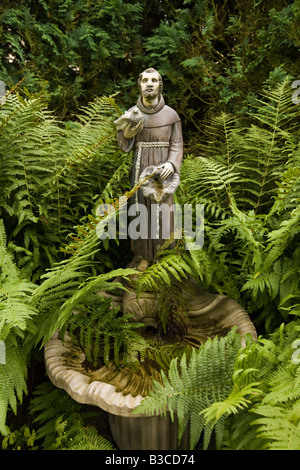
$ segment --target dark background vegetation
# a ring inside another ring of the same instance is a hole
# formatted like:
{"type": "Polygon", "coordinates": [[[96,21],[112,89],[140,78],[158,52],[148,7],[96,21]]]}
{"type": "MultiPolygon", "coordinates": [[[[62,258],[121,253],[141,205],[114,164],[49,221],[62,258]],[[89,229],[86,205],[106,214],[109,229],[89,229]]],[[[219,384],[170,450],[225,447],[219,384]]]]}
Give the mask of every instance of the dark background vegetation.
{"type": "Polygon", "coordinates": [[[153,66],[159,70],[164,80],[164,93],[169,105],[174,106],[182,118],[186,145],[191,145],[198,140],[204,118],[222,111],[233,112],[240,116],[246,116],[253,97],[261,92],[263,83],[267,80],[272,87],[286,74],[296,78],[299,73],[299,45],[300,7],[298,1],[245,0],[237,1],[186,0],[182,1],[130,1],[114,0],[92,1],[83,0],[41,1],[2,1],[0,8],[1,67],[0,73],[9,88],[22,81],[22,86],[32,92],[45,91],[49,97],[49,104],[59,118],[64,120],[74,118],[79,107],[85,105],[97,96],[119,93],[116,100],[124,107],[129,107],[137,98],[136,82],[139,74],[145,67],[153,66]]]}

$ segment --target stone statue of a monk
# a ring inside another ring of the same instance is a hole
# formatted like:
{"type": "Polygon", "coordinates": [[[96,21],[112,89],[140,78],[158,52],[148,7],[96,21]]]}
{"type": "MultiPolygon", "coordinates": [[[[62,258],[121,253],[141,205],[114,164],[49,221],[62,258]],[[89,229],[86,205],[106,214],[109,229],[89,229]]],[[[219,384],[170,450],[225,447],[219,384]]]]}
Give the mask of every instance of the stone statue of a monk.
{"type": "MultiPolygon", "coordinates": [[[[161,181],[166,181],[179,174],[183,155],[183,144],[181,122],[177,112],[165,104],[164,99],[161,93],[163,85],[161,76],[155,69],[149,68],[140,74],[138,81],[140,96],[136,105],[128,113],[134,108],[136,114],[140,110],[141,120],[129,122],[118,131],[117,137],[120,148],[126,153],[133,150],[134,154],[131,176],[132,187],[138,182],[145,169],[152,166],[159,169],[161,181]]],[[[144,197],[143,193],[140,188],[136,195],[129,202],[130,206],[135,205],[139,223],[142,229],[140,238],[131,240],[131,250],[137,260],[143,259],[152,262],[158,248],[162,243],[167,238],[174,232],[174,213],[170,211],[169,221],[164,220],[164,231],[161,230],[162,225],[163,211],[158,210],[159,205],[148,197],[144,197]],[[153,213],[157,214],[157,231],[153,230],[153,213]],[[148,210],[139,211],[142,205],[148,210]],[[169,224],[168,229],[165,224],[169,224]]],[[[174,202],[173,194],[163,200],[163,204],[167,204],[170,208],[174,202]]],[[[134,210],[129,209],[130,215],[135,216],[134,210]]]]}

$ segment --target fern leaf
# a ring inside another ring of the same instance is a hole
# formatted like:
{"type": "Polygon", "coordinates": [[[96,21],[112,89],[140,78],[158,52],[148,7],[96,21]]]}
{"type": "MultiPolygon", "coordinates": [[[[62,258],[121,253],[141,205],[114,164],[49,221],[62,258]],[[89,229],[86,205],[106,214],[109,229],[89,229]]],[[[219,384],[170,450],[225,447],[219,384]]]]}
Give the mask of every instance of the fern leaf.
{"type": "Polygon", "coordinates": [[[190,266],[180,254],[172,254],[166,255],[161,257],[158,262],[149,266],[139,277],[137,283],[137,289],[138,295],[147,290],[149,291],[158,289],[161,284],[165,283],[169,286],[171,281],[170,278],[172,276],[179,281],[183,279],[187,279],[187,276],[192,274],[192,270],[190,266]]]}
{"type": "Polygon", "coordinates": [[[99,434],[93,426],[87,424],[85,420],[91,417],[80,404],[70,398],[67,393],[62,390],[55,388],[50,382],[46,382],[39,385],[34,392],[34,397],[30,403],[30,413],[33,417],[33,422],[38,424],[38,428],[36,434],[36,439],[41,443],[41,447],[46,450],[114,450],[113,444],[99,434]]]}
{"type": "Polygon", "coordinates": [[[263,417],[255,420],[252,424],[258,426],[257,434],[259,438],[265,440],[264,448],[268,450],[300,450],[300,426],[299,421],[300,405],[297,401],[293,406],[288,408],[284,407],[267,405],[259,405],[255,408],[255,412],[263,417]]]}
{"type": "Polygon", "coordinates": [[[8,431],[5,424],[8,407],[10,407],[15,414],[17,413],[17,397],[20,403],[22,403],[23,393],[27,393],[26,379],[27,375],[27,368],[25,355],[23,353],[21,347],[15,344],[12,335],[6,339],[6,364],[0,364],[0,433],[6,435],[8,431]]]}
{"type": "MultiPolygon", "coordinates": [[[[237,354],[240,347],[240,336],[232,333],[228,337],[219,339],[209,340],[197,350],[193,350],[188,363],[184,354],[181,359],[179,365],[177,357],[171,362],[168,376],[162,373],[162,384],[154,382],[153,390],[135,411],[139,413],[155,413],[164,414],[169,411],[172,419],[178,419],[178,436],[180,440],[189,421],[194,424],[191,426],[190,445],[191,450],[195,447],[205,426],[205,419],[200,413],[215,401],[216,397],[225,399],[230,393],[232,386],[231,379],[237,354]],[[230,353],[224,357],[224,348],[230,353]]],[[[209,430],[207,435],[205,445],[207,447],[209,430]]]]}

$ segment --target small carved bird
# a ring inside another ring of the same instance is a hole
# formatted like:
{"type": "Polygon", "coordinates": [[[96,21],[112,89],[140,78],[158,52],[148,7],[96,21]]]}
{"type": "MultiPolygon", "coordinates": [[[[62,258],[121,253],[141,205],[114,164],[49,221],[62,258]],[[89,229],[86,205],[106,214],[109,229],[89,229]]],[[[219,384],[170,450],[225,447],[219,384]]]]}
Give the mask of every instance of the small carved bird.
{"type": "Polygon", "coordinates": [[[144,120],[143,119],[143,116],[138,107],[136,106],[130,110],[126,111],[123,115],[113,122],[116,126],[118,131],[123,130],[129,123],[136,124],[140,121],[144,120]]]}

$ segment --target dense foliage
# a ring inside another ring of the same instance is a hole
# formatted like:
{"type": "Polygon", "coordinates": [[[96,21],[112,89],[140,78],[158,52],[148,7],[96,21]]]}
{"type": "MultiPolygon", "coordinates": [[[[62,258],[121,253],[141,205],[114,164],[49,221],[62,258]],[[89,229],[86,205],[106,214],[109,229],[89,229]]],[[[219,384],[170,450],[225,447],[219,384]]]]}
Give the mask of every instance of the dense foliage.
{"type": "Polygon", "coordinates": [[[163,74],[165,99],[181,116],[184,130],[185,150],[180,187],[176,194],[178,203],[204,204],[205,215],[205,243],[203,249],[185,254],[181,241],[174,250],[161,250],[154,265],[146,269],[137,282],[137,291],[160,290],[163,301],[160,316],[163,328],[185,311],[180,294],[183,284],[190,275],[207,289],[233,298],[247,309],[260,335],[258,343],[249,340],[242,350],[235,331],[221,341],[211,340],[192,353],[169,350],[156,358],[163,370],[163,382],[155,383],[153,392],[141,409],[147,413],[160,408],[162,401],[179,417],[179,438],[190,425],[191,448],[246,449],[300,449],[300,420],[299,357],[294,355],[299,333],[300,298],[299,197],[300,183],[299,106],[292,99],[292,83],[299,78],[299,0],[274,2],[247,0],[228,2],[209,0],[138,1],[108,0],[21,1],[1,2],[1,54],[0,77],[7,85],[7,96],[0,106],[0,344],[5,344],[5,362],[0,354],[0,427],[3,448],[84,449],[111,449],[114,445],[109,436],[102,437],[94,425],[94,415],[52,386],[44,375],[42,347],[57,329],[79,330],[82,347],[92,362],[98,360],[99,350],[105,363],[112,357],[119,363],[135,365],[147,348],[136,332],[139,325],[125,323],[116,309],[106,310],[109,302],[98,297],[98,292],[124,288],[117,278],[127,278],[136,272],[125,267],[130,259],[128,240],[99,240],[99,203],[118,204],[120,194],[131,197],[129,178],[131,155],[124,155],[117,147],[113,122],[137,97],[136,82],[139,71],[152,64],[163,74]],[[90,316],[72,317],[72,311],[84,306],[90,316]],[[172,298],[172,319],[166,306],[172,298]],[[211,387],[203,393],[205,383],[211,387]]]}
{"type": "Polygon", "coordinates": [[[194,143],[199,142],[203,117],[212,116],[221,111],[234,112],[242,117],[247,115],[253,97],[257,96],[267,79],[272,87],[287,73],[296,78],[299,70],[299,1],[278,0],[274,1],[238,0],[231,1],[207,0],[169,0],[162,2],[158,0],[98,0],[8,1],[4,0],[0,5],[1,77],[10,87],[23,80],[22,85],[31,91],[43,91],[48,94],[51,107],[60,119],[75,118],[78,108],[96,97],[119,92],[118,101],[121,106],[129,106],[136,97],[136,80],[140,71],[149,66],[157,67],[164,77],[164,91],[170,105],[176,107],[183,120],[187,146],[192,135],[194,143]]]}

